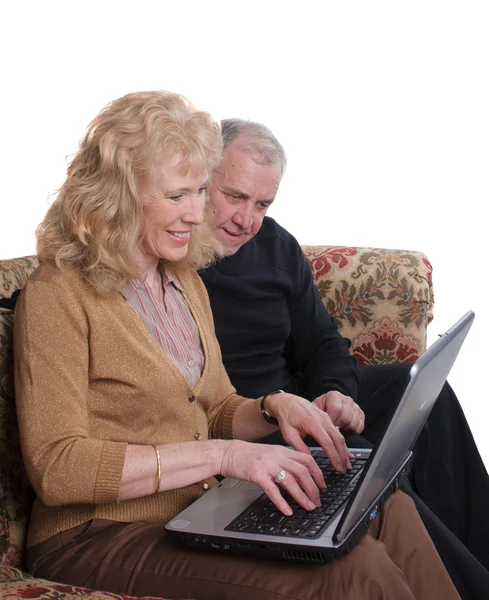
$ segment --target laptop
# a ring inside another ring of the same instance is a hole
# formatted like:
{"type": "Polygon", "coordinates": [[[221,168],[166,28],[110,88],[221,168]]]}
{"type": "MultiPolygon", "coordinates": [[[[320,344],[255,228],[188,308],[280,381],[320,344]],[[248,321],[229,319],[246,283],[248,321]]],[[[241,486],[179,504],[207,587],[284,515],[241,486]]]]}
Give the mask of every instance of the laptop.
{"type": "Polygon", "coordinates": [[[475,317],[471,310],[436,341],[411,367],[404,392],[380,442],[375,449],[350,449],[353,455],[352,470],[343,475],[335,472],[321,448],[311,448],[312,453],[325,476],[327,490],[321,490],[321,507],[309,512],[304,510],[282,489],[294,512],[290,518],[279,512],[257,484],[226,478],[166,524],[166,531],[179,542],[191,548],[274,558],[319,564],[328,562],[352,550],[367,530],[371,521],[387,499],[399,486],[408,473],[412,454],[411,450],[443,386],[475,317]]]}

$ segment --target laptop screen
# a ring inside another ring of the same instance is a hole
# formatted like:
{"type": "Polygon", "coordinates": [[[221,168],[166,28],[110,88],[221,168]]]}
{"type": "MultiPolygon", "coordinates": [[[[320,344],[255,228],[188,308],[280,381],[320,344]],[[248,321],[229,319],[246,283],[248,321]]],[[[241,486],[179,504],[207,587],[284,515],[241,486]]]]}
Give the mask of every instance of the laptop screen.
{"type": "Polygon", "coordinates": [[[396,474],[415,442],[443,386],[476,314],[470,311],[448,331],[439,337],[411,368],[406,388],[381,441],[372,453],[361,479],[345,510],[336,530],[335,539],[342,541],[350,532],[396,474]]]}

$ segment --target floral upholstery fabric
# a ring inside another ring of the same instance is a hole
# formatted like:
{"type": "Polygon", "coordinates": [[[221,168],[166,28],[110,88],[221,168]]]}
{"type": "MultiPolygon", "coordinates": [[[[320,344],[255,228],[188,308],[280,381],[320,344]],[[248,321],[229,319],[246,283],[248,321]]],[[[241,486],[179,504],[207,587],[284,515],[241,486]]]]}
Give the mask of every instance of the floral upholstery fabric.
{"type": "Polygon", "coordinates": [[[432,267],[426,256],[419,252],[400,250],[331,246],[304,246],[303,250],[311,266],[315,282],[321,298],[329,313],[337,318],[340,332],[352,342],[351,351],[359,365],[388,364],[414,361],[425,351],[427,326],[433,317],[433,304],[432,267]]]}
{"type": "Polygon", "coordinates": [[[12,347],[12,334],[13,312],[0,310],[0,466],[0,564],[11,566],[22,566],[22,551],[24,547],[27,520],[30,512],[32,498],[22,460],[20,446],[15,408],[12,361],[13,356],[12,347]]]}
{"type": "MultiPolygon", "coordinates": [[[[22,460],[18,432],[14,398],[12,332],[13,322],[13,311],[0,309],[0,564],[17,567],[22,566],[22,554],[24,546],[27,522],[31,507],[32,497],[22,460]]],[[[37,265],[37,259],[28,257],[14,260],[0,261],[0,297],[10,297],[15,290],[21,287],[37,265]]]]}
{"type": "MultiPolygon", "coordinates": [[[[361,365],[414,361],[426,348],[426,328],[432,317],[433,306],[432,269],[428,259],[420,252],[350,247],[304,246],[303,250],[311,265],[313,276],[321,298],[329,312],[337,318],[341,333],[352,341],[351,351],[361,365]]],[[[25,538],[33,495],[28,483],[21,455],[14,401],[12,335],[13,311],[0,308],[0,598],[27,598],[67,600],[82,597],[93,599],[129,599],[129,596],[97,592],[33,578],[22,572],[25,538]]],[[[0,261],[0,298],[10,298],[15,290],[21,288],[38,263],[35,257],[0,261]]]]}
{"type": "MultiPolygon", "coordinates": [[[[124,594],[118,594],[106,592],[95,591],[84,588],[63,584],[56,583],[37,578],[33,578],[16,568],[0,566],[0,598],[6,599],[17,600],[25,598],[33,599],[58,600],[71,600],[75,599],[80,600],[136,600],[135,597],[124,594]]],[[[137,600],[161,600],[153,597],[146,596],[137,598],[137,600]]]]}

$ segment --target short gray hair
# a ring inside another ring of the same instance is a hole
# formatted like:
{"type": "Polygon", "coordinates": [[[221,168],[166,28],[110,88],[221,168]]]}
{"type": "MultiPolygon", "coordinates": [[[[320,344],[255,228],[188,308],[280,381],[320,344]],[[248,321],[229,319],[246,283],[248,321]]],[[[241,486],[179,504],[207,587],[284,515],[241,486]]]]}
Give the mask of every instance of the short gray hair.
{"type": "Polygon", "coordinates": [[[280,164],[281,170],[281,176],[284,173],[287,161],[285,150],[269,128],[260,123],[241,119],[233,118],[231,119],[225,119],[221,121],[222,136],[224,149],[239,137],[245,142],[245,149],[258,153],[265,164],[280,164]]]}

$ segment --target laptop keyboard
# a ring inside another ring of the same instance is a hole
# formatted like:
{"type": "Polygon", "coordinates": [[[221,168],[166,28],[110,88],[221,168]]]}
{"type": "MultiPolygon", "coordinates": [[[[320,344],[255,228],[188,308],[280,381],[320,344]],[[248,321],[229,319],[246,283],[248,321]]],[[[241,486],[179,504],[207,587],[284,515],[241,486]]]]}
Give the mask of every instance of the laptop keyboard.
{"type": "Polygon", "coordinates": [[[323,474],[327,488],[320,491],[321,506],[311,511],[307,511],[301,507],[285,491],[283,494],[294,512],[289,518],[281,513],[264,493],[258,498],[227,526],[224,530],[244,533],[283,536],[314,538],[319,536],[332,518],[348,499],[356,486],[356,478],[367,461],[366,458],[351,458],[352,469],[345,474],[335,472],[329,460],[322,450],[316,450],[312,453],[323,474]]]}

